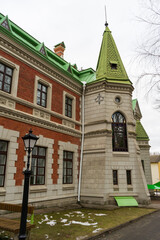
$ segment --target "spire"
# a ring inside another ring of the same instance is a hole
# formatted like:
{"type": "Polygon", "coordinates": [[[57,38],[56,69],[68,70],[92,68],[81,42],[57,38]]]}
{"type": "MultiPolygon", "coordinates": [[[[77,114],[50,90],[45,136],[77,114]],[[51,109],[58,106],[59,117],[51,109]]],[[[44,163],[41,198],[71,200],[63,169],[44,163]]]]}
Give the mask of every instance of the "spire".
{"type": "Polygon", "coordinates": [[[108,26],[107,17],[106,4],[105,6],[105,26],[107,27],[108,26]]]}
{"type": "Polygon", "coordinates": [[[106,27],[103,36],[101,47],[98,60],[96,72],[96,80],[106,80],[109,82],[123,83],[127,84],[131,84],[131,83],[128,77],[123,64],[117,48],[113,38],[110,29],[109,31],[107,20],[106,21],[105,25],[106,27]]]}

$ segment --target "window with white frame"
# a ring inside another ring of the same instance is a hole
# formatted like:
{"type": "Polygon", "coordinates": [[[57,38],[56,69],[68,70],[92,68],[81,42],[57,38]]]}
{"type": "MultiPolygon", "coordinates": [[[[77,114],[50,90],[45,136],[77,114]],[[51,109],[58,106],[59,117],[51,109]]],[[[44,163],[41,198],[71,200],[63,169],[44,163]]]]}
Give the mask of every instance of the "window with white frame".
{"type": "Polygon", "coordinates": [[[75,114],[76,108],[75,110],[76,106],[75,108],[76,104],[76,98],[72,95],[64,91],[63,94],[63,115],[67,117],[75,120],[75,114]]]}
{"type": "Polygon", "coordinates": [[[17,96],[18,83],[19,73],[19,69],[20,67],[16,64],[1,56],[0,57],[0,90],[7,93],[11,94],[13,96],[17,96]]]}
{"type": "Polygon", "coordinates": [[[45,175],[46,159],[46,148],[38,146],[35,146],[33,150],[32,155],[31,170],[32,172],[30,184],[33,185],[44,185],[45,183],[45,175]]]}
{"type": "Polygon", "coordinates": [[[42,107],[51,110],[52,93],[52,84],[45,80],[40,78],[41,77],[36,76],[35,78],[35,82],[34,97],[34,104],[42,107]]]}
{"type": "Polygon", "coordinates": [[[73,152],[67,151],[63,151],[63,184],[72,184],[73,182],[73,152]]]}
{"type": "Polygon", "coordinates": [[[38,82],[37,95],[37,104],[41,106],[46,108],[47,104],[47,86],[46,86],[40,82],[38,82]]]}
{"type": "Polygon", "coordinates": [[[0,187],[3,187],[4,186],[5,176],[6,165],[7,159],[7,154],[8,142],[0,140],[0,187]]]}
{"type": "Polygon", "coordinates": [[[72,118],[72,98],[71,98],[67,96],[65,98],[65,116],[72,118]]]}
{"type": "Polygon", "coordinates": [[[12,78],[13,74],[13,69],[2,63],[0,63],[0,90],[5,91],[3,92],[11,93],[12,78]]]}

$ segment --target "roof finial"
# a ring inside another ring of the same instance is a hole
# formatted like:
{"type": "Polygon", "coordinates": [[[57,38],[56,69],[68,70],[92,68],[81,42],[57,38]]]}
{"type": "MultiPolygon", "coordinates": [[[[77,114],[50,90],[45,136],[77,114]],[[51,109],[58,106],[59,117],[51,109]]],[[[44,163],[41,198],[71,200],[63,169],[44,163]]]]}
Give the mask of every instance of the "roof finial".
{"type": "Polygon", "coordinates": [[[105,26],[107,27],[108,26],[107,17],[106,4],[105,6],[105,26]]]}

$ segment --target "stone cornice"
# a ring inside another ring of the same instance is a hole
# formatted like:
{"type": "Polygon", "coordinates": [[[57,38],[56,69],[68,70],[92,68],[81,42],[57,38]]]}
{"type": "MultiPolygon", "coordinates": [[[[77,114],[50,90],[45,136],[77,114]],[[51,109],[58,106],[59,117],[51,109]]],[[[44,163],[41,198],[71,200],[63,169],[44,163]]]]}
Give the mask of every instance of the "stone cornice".
{"type": "Polygon", "coordinates": [[[129,138],[131,136],[132,136],[136,138],[136,134],[137,136],[136,132],[130,131],[128,131],[129,138]]]}
{"type": "Polygon", "coordinates": [[[0,106],[0,116],[11,119],[17,121],[26,123],[40,127],[48,129],[53,131],[62,133],[70,135],[76,137],[81,137],[81,132],[77,130],[70,128],[66,126],[60,125],[60,124],[49,121],[50,120],[41,119],[32,115],[19,111],[14,109],[10,109],[2,106],[0,106]]]}
{"type": "Polygon", "coordinates": [[[101,129],[101,130],[86,132],[85,134],[85,138],[96,137],[107,136],[111,136],[112,135],[112,131],[110,130],[105,129],[101,129]]]}
{"type": "Polygon", "coordinates": [[[32,109],[36,109],[40,111],[44,112],[60,119],[65,120],[66,120],[75,124],[81,126],[81,122],[74,120],[63,115],[50,110],[46,108],[44,108],[33,103],[32,103],[20,98],[12,96],[12,95],[2,91],[0,91],[0,98],[1,96],[3,97],[11,100],[16,102],[17,103],[21,104],[32,109]]]}
{"type": "Polygon", "coordinates": [[[97,121],[89,122],[85,123],[85,126],[90,126],[100,124],[104,124],[102,123],[106,124],[110,124],[112,122],[105,120],[99,120],[101,121],[97,121]]]}
{"type": "Polygon", "coordinates": [[[56,68],[57,67],[50,66],[52,65],[48,63],[39,58],[30,52],[29,53],[26,49],[19,45],[15,42],[13,42],[9,39],[7,37],[1,34],[0,41],[0,49],[1,49],[20,60],[21,61],[34,68],[48,77],[52,79],[60,84],[65,86],[65,87],[74,90],[72,91],[80,95],[81,95],[82,89],[82,85],[75,80],[70,78],[59,72],[56,68]]]}
{"type": "Polygon", "coordinates": [[[86,93],[87,95],[93,92],[96,92],[101,90],[102,92],[102,90],[108,92],[112,92],[116,91],[114,92],[119,92],[121,93],[125,91],[129,93],[130,93],[131,96],[133,89],[134,89],[132,85],[113,83],[108,83],[105,81],[100,81],[98,82],[97,82],[87,85],[86,89],[86,93]]]}

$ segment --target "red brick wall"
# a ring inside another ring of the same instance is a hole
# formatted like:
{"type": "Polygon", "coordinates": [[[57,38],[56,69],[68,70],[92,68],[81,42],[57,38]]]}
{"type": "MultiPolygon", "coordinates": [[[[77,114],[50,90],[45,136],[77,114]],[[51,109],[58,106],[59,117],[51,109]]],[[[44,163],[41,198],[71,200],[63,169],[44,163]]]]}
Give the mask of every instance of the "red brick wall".
{"type": "Polygon", "coordinates": [[[80,139],[75,137],[70,136],[62,133],[58,133],[51,130],[44,129],[36,126],[34,126],[24,123],[19,122],[14,120],[8,119],[1,117],[0,119],[0,123],[4,128],[13,130],[18,131],[20,132],[20,136],[18,139],[19,147],[17,150],[17,154],[18,158],[15,164],[15,166],[17,169],[14,179],[16,180],[16,186],[20,185],[22,184],[23,176],[22,172],[25,165],[24,162],[24,158],[25,154],[24,145],[22,138],[32,127],[33,133],[33,134],[38,135],[43,135],[44,137],[54,139],[54,152],[53,157],[54,161],[53,166],[53,176],[52,174],[53,183],[55,184],[57,183],[58,175],[57,171],[58,167],[58,162],[57,164],[58,158],[58,141],[70,142],[74,144],[76,144],[80,146],[80,139]]]}
{"type": "MultiPolygon", "coordinates": [[[[34,90],[35,76],[38,76],[52,84],[52,101],[51,110],[52,110],[58,113],[62,114],[63,110],[63,91],[65,91],[71,94],[76,97],[76,120],[79,121],[80,119],[80,110],[79,103],[80,105],[79,95],[76,94],[70,90],[41,73],[24,63],[9,55],[1,50],[0,51],[0,55],[20,66],[18,85],[17,97],[21,98],[29,102],[33,103],[34,95],[34,90]]],[[[19,105],[19,110],[26,112],[29,111],[25,107],[21,106],[21,108],[19,105]]]]}
{"type": "Polygon", "coordinates": [[[32,108],[30,108],[18,103],[16,103],[16,108],[17,110],[25,112],[29,114],[32,114],[33,111],[32,108]]]}

